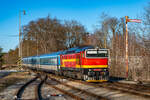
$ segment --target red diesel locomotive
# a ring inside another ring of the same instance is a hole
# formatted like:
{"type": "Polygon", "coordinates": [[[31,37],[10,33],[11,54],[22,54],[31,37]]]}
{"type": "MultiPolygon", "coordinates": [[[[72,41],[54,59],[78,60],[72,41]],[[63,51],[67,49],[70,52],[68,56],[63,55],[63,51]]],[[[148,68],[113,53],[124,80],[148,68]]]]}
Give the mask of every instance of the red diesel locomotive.
{"type": "Polygon", "coordinates": [[[63,75],[75,78],[82,79],[88,82],[99,82],[108,81],[109,77],[108,64],[109,54],[109,50],[107,49],[86,49],[82,51],[75,53],[77,52],[72,52],[65,54],[60,55],[61,64],[60,68],[61,72],[63,75]]]}

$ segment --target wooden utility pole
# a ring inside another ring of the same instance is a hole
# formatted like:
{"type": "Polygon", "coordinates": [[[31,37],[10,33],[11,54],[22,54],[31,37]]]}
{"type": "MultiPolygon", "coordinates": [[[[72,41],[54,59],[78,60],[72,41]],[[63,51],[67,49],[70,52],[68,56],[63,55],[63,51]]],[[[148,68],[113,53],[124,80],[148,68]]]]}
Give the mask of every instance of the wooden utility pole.
{"type": "Polygon", "coordinates": [[[127,26],[128,20],[128,16],[125,16],[126,22],[126,48],[125,53],[126,65],[126,78],[128,78],[128,30],[127,26]]]}
{"type": "Polygon", "coordinates": [[[130,17],[126,16],[125,15],[126,27],[126,52],[125,56],[126,60],[126,78],[128,79],[129,65],[128,52],[128,31],[127,24],[128,22],[132,22],[141,23],[141,20],[137,19],[127,19],[130,17]]]}

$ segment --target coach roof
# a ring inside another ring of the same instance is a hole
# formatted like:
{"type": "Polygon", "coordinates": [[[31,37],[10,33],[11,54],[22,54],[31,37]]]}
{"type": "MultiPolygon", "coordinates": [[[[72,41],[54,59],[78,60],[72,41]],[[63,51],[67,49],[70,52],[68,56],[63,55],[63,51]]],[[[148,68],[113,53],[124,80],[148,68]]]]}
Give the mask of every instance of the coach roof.
{"type": "Polygon", "coordinates": [[[80,51],[85,51],[87,49],[92,49],[95,47],[91,46],[79,46],[81,47],[77,47],[71,48],[67,50],[55,52],[48,54],[44,54],[36,56],[25,57],[25,58],[29,58],[42,57],[51,57],[49,56],[53,57],[51,56],[56,56],[64,54],[77,53],[82,52],[80,51]]]}

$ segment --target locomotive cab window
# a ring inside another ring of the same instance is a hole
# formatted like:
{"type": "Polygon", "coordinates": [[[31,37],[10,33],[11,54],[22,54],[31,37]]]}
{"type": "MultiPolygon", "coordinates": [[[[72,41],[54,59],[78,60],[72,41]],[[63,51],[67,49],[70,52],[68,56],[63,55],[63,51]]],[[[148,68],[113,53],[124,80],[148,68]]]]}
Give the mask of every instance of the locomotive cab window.
{"type": "Polygon", "coordinates": [[[108,50],[87,50],[86,53],[86,57],[92,58],[103,57],[108,57],[108,50]]]}

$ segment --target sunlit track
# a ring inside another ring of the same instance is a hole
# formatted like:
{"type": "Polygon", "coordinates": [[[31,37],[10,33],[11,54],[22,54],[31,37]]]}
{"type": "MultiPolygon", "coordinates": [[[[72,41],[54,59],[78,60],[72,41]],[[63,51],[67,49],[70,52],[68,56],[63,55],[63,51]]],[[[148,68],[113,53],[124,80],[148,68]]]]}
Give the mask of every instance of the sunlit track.
{"type": "Polygon", "coordinates": [[[87,91],[83,89],[78,88],[67,84],[56,79],[51,77],[48,78],[51,79],[51,80],[63,85],[72,89],[73,90],[78,91],[85,94],[94,98],[96,98],[96,100],[109,100],[106,98],[101,96],[87,91]]]}
{"type": "Polygon", "coordinates": [[[136,84],[130,84],[115,82],[113,82],[109,83],[111,82],[96,83],[89,83],[84,81],[72,79],[73,78],[68,78],[61,76],[62,77],[58,76],[57,76],[51,75],[56,78],[61,78],[59,79],[63,78],[66,79],[70,81],[79,83],[91,86],[98,88],[100,87],[107,88],[107,89],[121,91],[119,92],[126,93],[136,95],[148,98],[150,98],[150,91],[149,89],[150,87],[146,86],[143,86],[136,84]],[[142,88],[141,90],[137,88],[141,88],[143,87],[143,91],[142,88]]]}
{"type": "Polygon", "coordinates": [[[51,87],[67,95],[77,100],[84,100],[84,99],[77,96],[73,94],[62,89],[55,86],[50,83],[47,82],[46,84],[47,84],[51,87]]]}
{"type": "MultiPolygon", "coordinates": [[[[111,82],[95,83],[90,83],[83,81],[70,78],[69,78],[62,76],[58,76],[53,74],[49,74],[45,73],[46,74],[49,76],[53,78],[53,79],[50,80],[56,81],[59,80],[57,81],[64,79],[66,79],[66,81],[79,83],[95,87],[96,88],[102,88],[100,87],[111,90],[118,91],[121,93],[124,93],[133,95],[140,96],[146,98],[150,98],[149,86],[142,86],[143,85],[135,84],[129,84],[117,82],[111,82]],[[140,89],[136,89],[139,87],[140,89]],[[141,89],[145,89],[143,90],[139,90],[141,89]],[[148,87],[148,89],[146,90],[147,87],[148,87]]],[[[76,87],[78,88],[70,86],[69,85],[62,82],[63,83],[59,83],[62,81],[58,82],[56,83],[62,84],[67,87],[69,87],[73,89],[71,90],[83,91],[81,92],[87,94],[85,93],[89,91],[79,90],[77,90],[81,88],[76,87]]],[[[73,95],[69,93],[68,92],[68,91],[61,90],[61,89],[62,88],[58,89],[59,88],[53,85],[50,86],[60,91],[63,91],[64,93],[65,94],[73,95]],[[65,93],[66,91],[67,93],[65,93]]],[[[74,98],[77,96],[73,94],[74,96],[69,96],[73,98],[74,98]]],[[[103,96],[104,100],[106,100],[105,96],[104,98],[103,96]]],[[[98,97],[94,94],[95,96],[93,97],[98,97]]],[[[94,95],[92,94],[88,96],[94,95]]],[[[85,98],[81,98],[79,99],[83,99],[85,98]]],[[[102,97],[101,95],[100,98],[102,97]]]]}
{"type": "Polygon", "coordinates": [[[35,96],[36,94],[36,98],[34,99],[39,100],[44,100],[42,96],[41,90],[42,86],[47,79],[47,76],[44,76],[46,77],[42,80],[41,81],[37,86],[36,90],[35,94],[36,92],[35,96]]]}
{"type": "Polygon", "coordinates": [[[125,88],[134,89],[137,91],[142,91],[145,92],[143,91],[147,92],[146,91],[150,93],[150,86],[145,85],[141,84],[135,84],[123,83],[117,82],[113,82],[113,84],[117,85],[115,86],[120,86],[125,88]]]}
{"type": "Polygon", "coordinates": [[[145,97],[150,98],[150,93],[145,91],[140,91],[136,89],[138,88],[125,87],[122,85],[118,85],[120,84],[116,85],[114,82],[114,84],[112,83],[110,84],[105,84],[107,85],[103,84],[105,85],[101,84],[99,84],[96,86],[107,88],[113,90],[119,90],[120,92],[132,94],[141,96],[145,97]]]}
{"type": "Polygon", "coordinates": [[[116,82],[112,83],[89,83],[81,81],[75,80],[70,79],[70,80],[78,82],[83,84],[90,85],[96,87],[101,87],[106,88],[112,90],[117,90],[124,93],[130,93],[128,94],[138,95],[143,97],[150,98],[150,92],[148,92],[144,90],[143,91],[136,89],[138,88],[133,88],[132,85],[133,87],[133,83],[130,87],[130,83],[129,86],[122,85],[124,84],[122,83],[117,83],[119,82],[115,83],[116,82]]]}
{"type": "MultiPolygon", "coordinates": [[[[32,83],[37,80],[38,76],[32,79],[26,83],[17,91],[16,95],[15,100],[23,100],[22,97],[23,94],[25,89],[32,83]]],[[[32,98],[32,100],[33,100],[33,99],[32,98]]]]}

